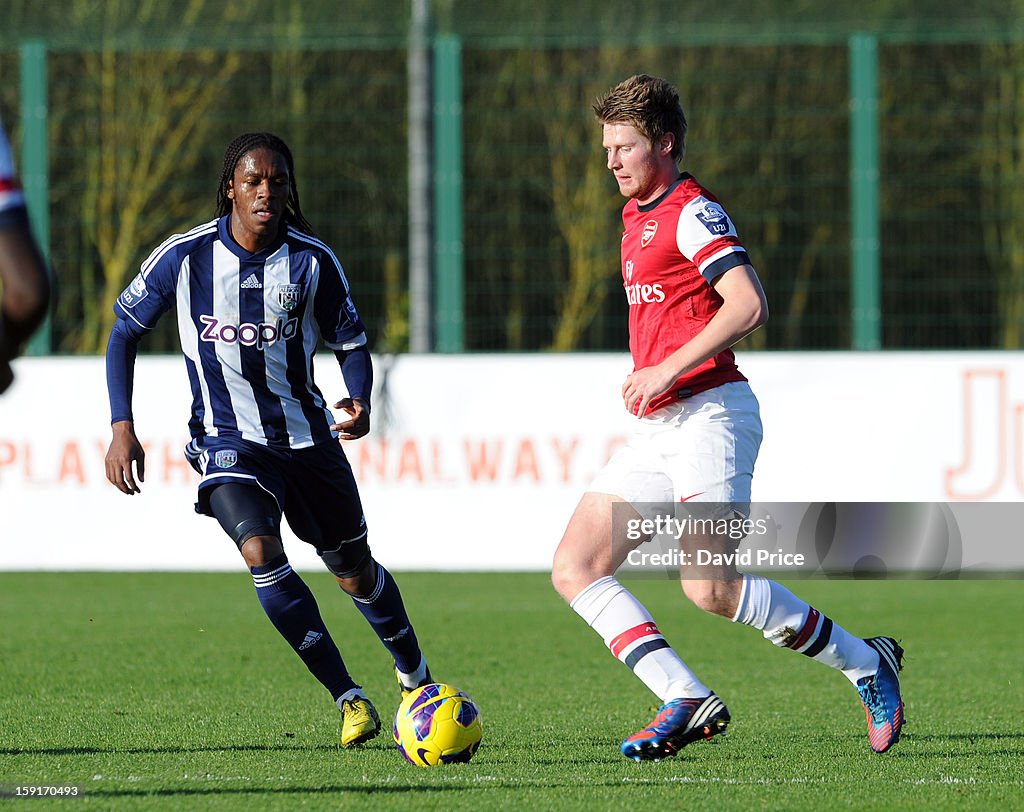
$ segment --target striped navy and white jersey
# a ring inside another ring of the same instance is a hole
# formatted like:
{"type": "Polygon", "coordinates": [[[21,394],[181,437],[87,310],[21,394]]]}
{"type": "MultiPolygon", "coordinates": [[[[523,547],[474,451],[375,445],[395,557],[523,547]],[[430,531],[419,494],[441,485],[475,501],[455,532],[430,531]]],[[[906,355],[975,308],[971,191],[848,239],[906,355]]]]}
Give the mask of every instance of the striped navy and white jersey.
{"type": "Polygon", "coordinates": [[[256,253],[248,253],[230,235],[229,215],[168,238],[142,265],[141,271],[117,299],[114,310],[135,337],[148,332],[173,305],[177,308],[179,335],[193,394],[191,436],[237,436],[266,446],[304,448],[338,436],[329,427],[335,421],[313,379],[313,359],[320,337],[331,350],[352,349],[366,344],[365,328],[356,311],[341,264],[327,244],[288,225],[273,243],[256,253]]]}

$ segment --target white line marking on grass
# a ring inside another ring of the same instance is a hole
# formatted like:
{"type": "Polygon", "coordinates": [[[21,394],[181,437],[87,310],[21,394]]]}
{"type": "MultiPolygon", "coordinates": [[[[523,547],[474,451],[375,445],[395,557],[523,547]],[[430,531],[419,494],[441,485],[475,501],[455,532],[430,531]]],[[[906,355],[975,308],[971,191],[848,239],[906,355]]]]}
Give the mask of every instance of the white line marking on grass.
{"type": "Polygon", "coordinates": [[[842,783],[836,779],[822,778],[794,778],[784,779],[766,778],[744,779],[708,777],[674,776],[667,776],[663,778],[638,778],[626,777],[622,779],[623,783],[651,784],[670,783],[721,784],[734,785],[757,784],[821,784],[842,783]]]}
{"type": "MultiPolygon", "coordinates": [[[[644,778],[622,777],[622,783],[645,784],[711,784],[734,785],[771,785],[804,784],[837,784],[850,783],[850,780],[826,778],[802,778],[798,777],[783,779],[762,777],[748,779],[709,777],[675,776],[667,776],[660,778],[644,778]]],[[[903,782],[916,786],[933,785],[963,785],[1024,786],[1024,780],[1010,780],[1006,781],[990,780],[980,780],[972,777],[962,778],[951,776],[943,776],[938,778],[903,779],[903,782]]]]}

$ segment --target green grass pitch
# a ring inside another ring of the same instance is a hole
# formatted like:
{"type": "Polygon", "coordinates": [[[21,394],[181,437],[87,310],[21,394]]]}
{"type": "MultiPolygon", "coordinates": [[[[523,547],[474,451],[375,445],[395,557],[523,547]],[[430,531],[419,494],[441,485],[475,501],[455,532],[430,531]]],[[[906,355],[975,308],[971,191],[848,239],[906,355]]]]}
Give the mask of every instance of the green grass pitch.
{"type": "MultiPolygon", "coordinates": [[[[734,721],[725,739],[689,746],[675,760],[637,765],[620,757],[617,743],[648,720],[656,702],[552,590],[545,574],[402,574],[397,576],[436,678],[458,685],[478,700],[486,724],[483,744],[473,763],[426,770],[404,763],[386,733],[357,751],[337,745],[340,716],[327,696],[278,637],[262,614],[246,573],[230,574],[0,574],[0,785],[77,785],[83,794],[78,799],[0,800],[11,808],[180,809],[625,809],[1012,809],[1024,798],[1020,581],[800,581],[789,586],[854,633],[896,635],[908,649],[903,677],[908,720],[902,741],[884,757],[871,753],[856,693],[842,676],[792,652],[778,650],[752,630],[704,615],[683,600],[677,583],[657,580],[629,581],[673,645],[730,706],[734,721]]],[[[399,700],[388,657],[356,610],[325,573],[304,572],[355,678],[362,682],[387,723],[399,700]]]]}

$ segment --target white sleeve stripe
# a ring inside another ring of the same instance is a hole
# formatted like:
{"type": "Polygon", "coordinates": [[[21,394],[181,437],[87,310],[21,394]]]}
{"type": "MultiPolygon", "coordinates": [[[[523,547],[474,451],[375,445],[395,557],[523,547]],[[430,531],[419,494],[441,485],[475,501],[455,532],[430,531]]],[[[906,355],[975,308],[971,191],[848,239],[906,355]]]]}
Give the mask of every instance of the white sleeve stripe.
{"type": "Polygon", "coordinates": [[[702,275],[709,283],[729,270],[742,265],[749,265],[750,261],[748,256],[745,251],[727,253],[720,258],[704,266],[700,271],[702,275]]]}
{"type": "Polygon", "coordinates": [[[701,263],[699,267],[702,273],[710,265],[731,253],[746,253],[744,248],[741,246],[736,246],[730,245],[725,247],[721,250],[710,256],[701,263]]]}
{"type": "Polygon", "coordinates": [[[160,259],[171,249],[181,243],[206,233],[211,233],[217,230],[217,221],[215,220],[196,227],[184,234],[173,235],[166,240],[143,262],[140,272],[144,279],[160,259]]]}
{"type": "Polygon", "coordinates": [[[332,350],[351,350],[367,345],[367,337],[364,331],[357,336],[350,340],[339,344],[330,343],[325,341],[325,346],[332,350]]]}
{"type": "Polygon", "coordinates": [[[24,195],[20,189],[16,188],[10,191],[0,191],[0,210],[14,209],[25,205],[24,195]]]}
{"type": "Polygon", "coordinates": [[[125,315],[137,324],[144,330],[148,331],[154,329],[150,326],[148,326],[139,321],[131,312],[122,307],[121,309],[125,315]]]}
{"type": "Polygon", "coordinates": [[[312,236],[289,226],[289,234],[298,240],[309,244],[318,247],[331,257],[337,272],[342,282],[346,296],[350,295],[350,287],[348,283],[341,264],[331,248],[327,244],[312,236]]]}

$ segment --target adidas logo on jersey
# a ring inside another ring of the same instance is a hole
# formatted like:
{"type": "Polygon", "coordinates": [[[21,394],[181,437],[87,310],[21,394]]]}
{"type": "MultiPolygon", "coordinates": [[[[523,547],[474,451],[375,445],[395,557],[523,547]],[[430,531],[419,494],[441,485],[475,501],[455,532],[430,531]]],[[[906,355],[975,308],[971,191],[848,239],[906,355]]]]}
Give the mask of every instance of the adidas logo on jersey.
{"type": "Polygon", "coordinates": [[[240,289],[262,289],[262,284],[254,272],[240,284],[240,289]]]}
{"type": "Polygon", "coordinates": [[[299,647],[300,651],[307,649],[316,643],[322,638],[322,634],[312,630],[311,630],[306,633],[305,639],[299,647]]]}

